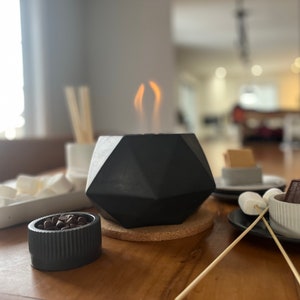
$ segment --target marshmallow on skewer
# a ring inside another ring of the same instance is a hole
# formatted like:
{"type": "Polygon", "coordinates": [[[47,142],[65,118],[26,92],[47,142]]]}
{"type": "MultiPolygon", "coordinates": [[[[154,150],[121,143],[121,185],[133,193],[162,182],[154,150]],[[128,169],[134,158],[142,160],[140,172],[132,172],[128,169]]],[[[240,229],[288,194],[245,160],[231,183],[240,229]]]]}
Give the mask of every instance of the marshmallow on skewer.
{"type": "Polygon", "coordinates": [[[258,193],[249,191],[248,191],[241,193],[238,199],[238,202],[241,209],[245,214],[250,215],[259,215],[259,213],[257,209],[257,207],[262,210],[264,210],[267,206],[266,202],[263,199],[258,193]]]}
{"type": "Polygon", "coordinates": [[[271,188],[269,189],[264,193],[262,197],[264,201],[265,201],[267,205],[269,204],[269,200],[271,196],[275,196],[275,195],[283,193],[281,192],[283,191],[277,188],[271,188]]]}
{"type": "MultiPolygon", "coordinates": [[[[277,238],[272,229],[264,217],[265,213],[269,210],[265,199],[255,192],[247,191],[239,195],[238,202],[240,207],[245,214],[252,215],[258,215],[255,219],[234,241],[203,271],[174,299],[176,300],[180,300],[187,296],[187,295],[214,266],[223,259],[240,240],[253,229],[260,220],[262,220],[283,255],[295,277],[300,286],[300,276],[295,267],[277,238]]],[[[279,192],[275,188],[271,188],[273,189],[268,190],[264,195],[268,200],[271,194],[279,192]]],[[[281,194],[283,192],[279,190],[281,194]]]]}

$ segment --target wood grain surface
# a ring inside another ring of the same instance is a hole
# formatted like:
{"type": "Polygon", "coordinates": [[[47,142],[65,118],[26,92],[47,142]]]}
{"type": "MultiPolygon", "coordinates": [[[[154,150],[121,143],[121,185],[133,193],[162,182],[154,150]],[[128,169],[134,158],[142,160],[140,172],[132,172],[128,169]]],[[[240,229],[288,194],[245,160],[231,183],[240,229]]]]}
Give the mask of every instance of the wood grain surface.
{"type": "MultiPolygon", "coordinates": [[[[27,224],[0,230],[0,299],[106,299],[133,299],[158,300],[173,299],[229,245],[240,233],[228,223],[227,214],[237,207],[237,203],[209,197],[202,206],[215,215],[214,225],[203,232],[189,237],[166,241],[152,242],[126,241],[102,236],[102,255],[93,263],[73,270],[58,272],[42,272],[31,268],[27,240],[27,224]]],[[[282,299],[291,300],[300,299],[300,289],[290,269],[272,239],[268,239],[247,235],[199,284],[188,296],[187,299],[228,299],[251,300],[282,299]]],[[[280,150],[278,144],[252,145],[256,159],[261,165],[266,173],[284,177],[287,181],[300,176],[300,151],[293,151],[289,154],[280,150]]],[[[218,144],[202,146],[216,176],[222,166],[222,152],[228,145],[218,144]]],[[[300,270],[300,259],[299,244],[284,242],[283,246],[298,270],[300,270]]]]}

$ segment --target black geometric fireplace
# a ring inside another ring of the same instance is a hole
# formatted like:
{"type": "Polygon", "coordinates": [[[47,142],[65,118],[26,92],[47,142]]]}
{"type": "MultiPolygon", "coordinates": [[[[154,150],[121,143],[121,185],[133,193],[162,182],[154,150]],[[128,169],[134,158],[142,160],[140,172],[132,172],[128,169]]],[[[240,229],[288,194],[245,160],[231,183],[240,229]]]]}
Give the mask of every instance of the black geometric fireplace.
{"type": "Polygon", "coordinates": [[[103,217],[113,221],[126,228],[146,226],[178,224],[182,222],[195,211],[202,203],[215,189],[214,179],[204,153],[195,135],[191,134],[146,134],[142,135],[108,136],[101,136],[98,140],[91,161],[86,190],[87,195],[103,217]]]}

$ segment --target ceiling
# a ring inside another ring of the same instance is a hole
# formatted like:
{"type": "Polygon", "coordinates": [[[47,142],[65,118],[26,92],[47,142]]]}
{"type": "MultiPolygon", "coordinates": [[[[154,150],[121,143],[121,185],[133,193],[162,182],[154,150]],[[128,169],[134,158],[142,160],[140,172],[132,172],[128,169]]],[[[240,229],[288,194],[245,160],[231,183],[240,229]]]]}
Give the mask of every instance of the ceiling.
{"type": "Polygon", "coordinates": [[[228,73],[239,74],[248,70],[250,65],[257,64],[263,66],[264,74],[288,71],[292,62],[299,52],[300,40],[300,0],[245,0],[241,3],[246,12],[245,23],[250,55],[250,61],[247,65],[241,60],[238,48],[238,29],[236,16],[237,0],[172,0],[172,21],[173,37],[177,52],[177,58],[182,69],[196,76],[214,72],[215,68],[221,66],[227,69],[228,73]]]}

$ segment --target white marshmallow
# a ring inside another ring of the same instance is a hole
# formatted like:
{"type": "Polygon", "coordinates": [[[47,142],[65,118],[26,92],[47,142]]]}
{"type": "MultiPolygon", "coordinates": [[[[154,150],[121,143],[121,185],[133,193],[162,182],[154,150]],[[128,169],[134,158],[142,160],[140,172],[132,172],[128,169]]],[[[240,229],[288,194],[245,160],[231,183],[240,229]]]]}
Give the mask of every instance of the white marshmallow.
{"type": "Polygon", "coordinates": [[[15,197],[17,193],[17,190],[14,188],[4,185],[0,185],[0,197],[3,198],[7,198],[11,199],[15,197]]]}
{"type": "Polygon", "coordinates": [[[269,200],[271,196],[274,196],[278,194],[280,194],[283,192],[280,189],[276,188],[270,188],[272,189],[268,189],[263,195],[263,199],[266,203],[267,205],[269,204],[269,200]]]}
{"type": "Polygon", "coordinates": [[[57,194],[54,191],[48,188],[43,188],[43,189],[39,191],[36,195],[37,198],[46,198],[55,196],[57,194]]]}
{"type": "Polygon", "coordinates": [[[59,173],[57,174],[52,176],[47,180],[46,185],[46,189],[50,189],[51,190],[56,194],[58,194],[67,193],[71,191],[73,187],[72,183],[69,181],[63,173],[59,173]]]}
{"type": "Polygon", "coordinates": [[[39,189],[40,185],[40,182],[38,178],[36,177],[31,176],[27,175],[20,175],[17,177],[16,186],[18,193],[23,194],[33,195],[37,193],[39,189]]]}
{"type": "Polygon", "coordinates": [[[77,172],[67,171],[66,176],[68,179],[73,185],[76,191],[77,190],[84,191],[86,187],[87,181],[87,175],[83,173],[77,172]]]}
{"type": "Polygon", "coordinates": [[[39,176],[38,178],[40,183],[39,184],[39,192],[42,191],[42,190],[47,188],[47,186],[49,179],[54,175],[46,175],[42,176],[39,176]]]}
{"type": "Polygon", "coordinates": [[[238,199],[238,202],[241,209],[245,214],[250,215],[259,215],[259,211],[257,211],[256,206],[260,209],[262,210],[266,208],[267,206],[266,202],[265,202],[259,194],[254,192],[248,191],[241,193],[238,199]]]}

